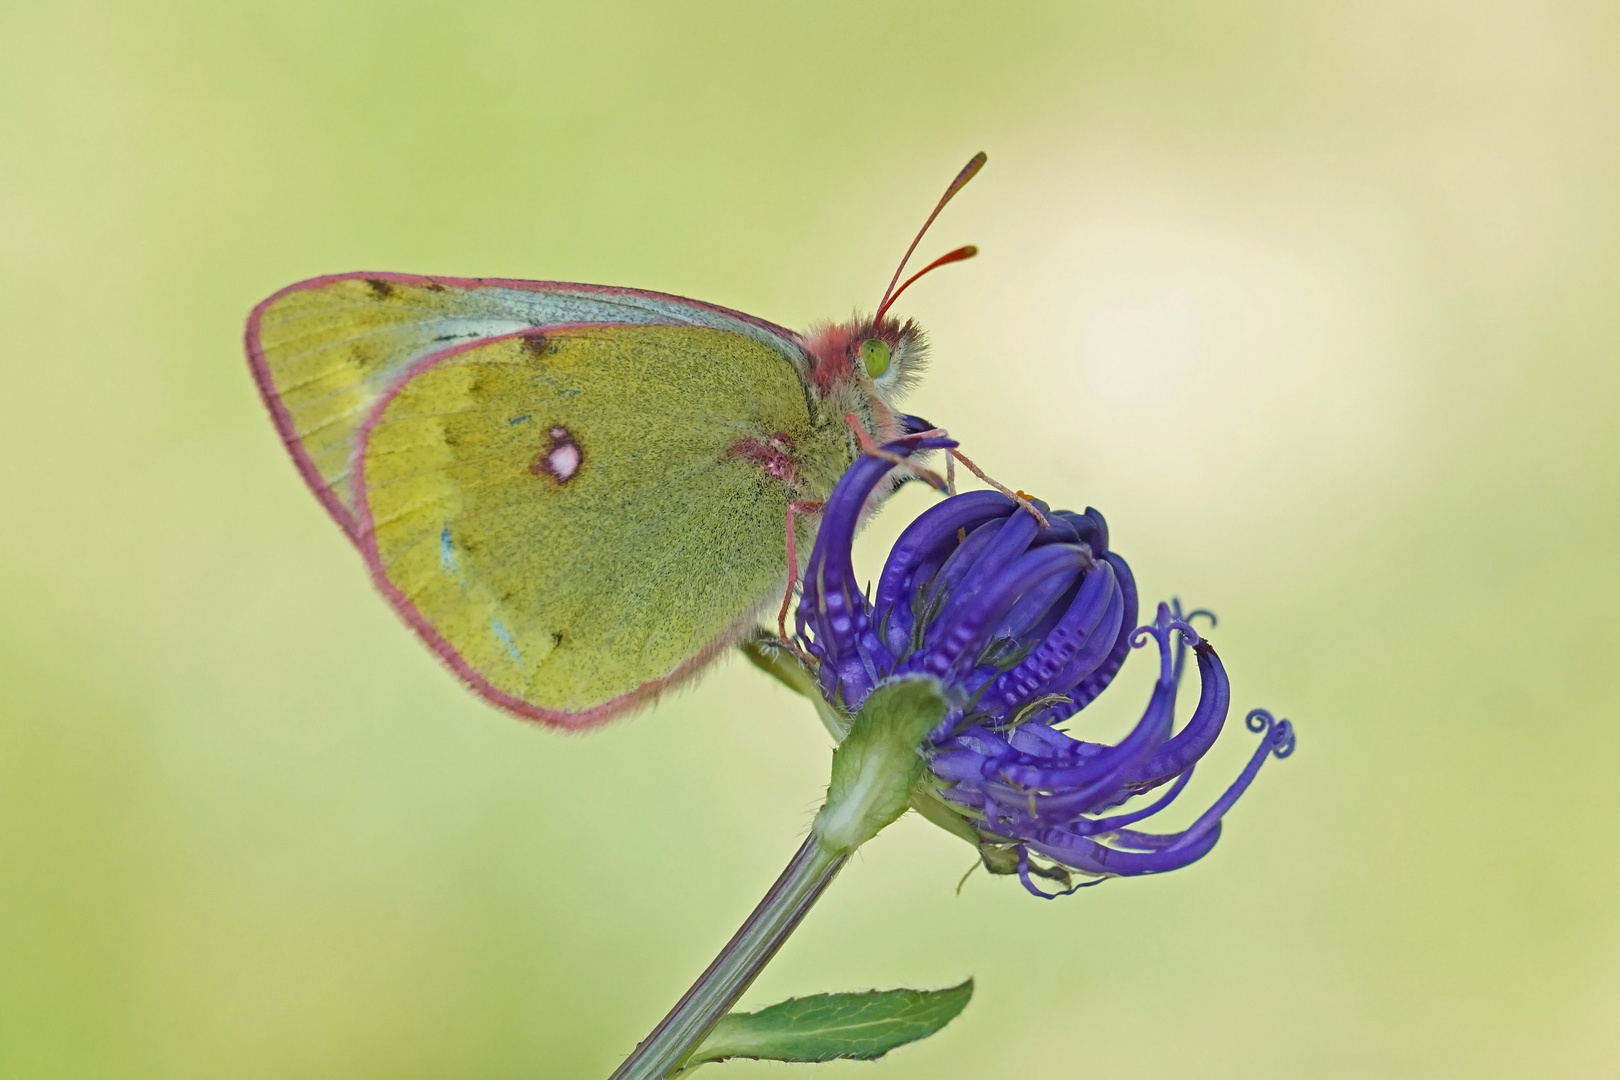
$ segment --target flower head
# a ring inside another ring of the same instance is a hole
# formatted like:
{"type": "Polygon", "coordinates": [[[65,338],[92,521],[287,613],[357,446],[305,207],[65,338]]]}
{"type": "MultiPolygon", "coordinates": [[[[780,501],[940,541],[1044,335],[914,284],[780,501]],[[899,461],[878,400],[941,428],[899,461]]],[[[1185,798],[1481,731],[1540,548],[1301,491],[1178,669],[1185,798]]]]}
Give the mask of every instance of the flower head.
{"type": "MultiPolygon", "coordinates": [[[[1129,828],[1173,803],[1224,726],[1229,704],[1228,675],[1210,643],[1195,631],[1177,603],[1159,605],[1153,622],[1137,628],[1138,598],[1129,565],[1108,547],[1107,526],[1099,512],[1052,511],[1036,502],[1047,524],[999,491],[979,491],[951,496],[919,516],[898,539],[870,597],[855,582],[850,550],[858,518],[872,492],[894,466],[891,460],[867,455],[850,467],[832,495],[808,567],[796,624],[799,645],[812,657],[821,694],[835,707],[852,715],[884,681],[921,676],[936,679],[949,708],[923,745],[933,795],[971,827],[987,869],[1017,874],[1030,891],[1045,897],[1033,877],[1058,882],[1064,893],[1110,876],[1130,876],[1174,870],[1202,858],[1219,838],[1221,818],[1248,786],[1267,756],[1286,757],[1295,746],[1291,724],[1257,708],[1246,725],[1263,736],[1248,765],[1227,791],[1186,830],[1155,834],[1129,828]],[[1084,741],[1057,729],[1105,690],[1131,649],[1152,641],[1160,672],[1142,718],[1118,744],[1084,741]],[[1190,647],[1199,673],[1199,701],[1189,720],[1175,731],[1176,692],[1190,647]],[[1122,810],[1127,801],[1169,785],[1148,805],[1122,810]]],[[[945,439],[909,437],[884,448],[899,455],[954,446],[945,439]]]]}

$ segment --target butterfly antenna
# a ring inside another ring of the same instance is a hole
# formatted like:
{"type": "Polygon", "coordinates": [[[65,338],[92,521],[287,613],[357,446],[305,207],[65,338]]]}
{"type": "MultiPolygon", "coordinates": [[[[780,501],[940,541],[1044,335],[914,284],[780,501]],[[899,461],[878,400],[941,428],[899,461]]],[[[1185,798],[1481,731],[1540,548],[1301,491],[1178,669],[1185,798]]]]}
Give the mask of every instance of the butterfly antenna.
{"type": "Polygon", "coordinates": [[[938,258],[910,277],[886,299],[875,315],[874,322],[880,323],[884,314],[898,299],[909,286],[923,276],[936,268],[973,257],[979,252],[975,245],[966,245],[938,258]]]}
{"type": "MultiPolygon", "coordinates": [[[[879,318],[898,294],[895,287],[909,259],[932,223],[948,203],[982,168],[987,160],[987,155],[981,151],[974,156],[952,181],[919,231],[897,267],[878,306],[879,318]]],[[[959,249],[907,281],[907,285],[935,266],[970,257],[977,249],[959,249]],[[964,255],[962,251],[970,252],[964,255]]]]}

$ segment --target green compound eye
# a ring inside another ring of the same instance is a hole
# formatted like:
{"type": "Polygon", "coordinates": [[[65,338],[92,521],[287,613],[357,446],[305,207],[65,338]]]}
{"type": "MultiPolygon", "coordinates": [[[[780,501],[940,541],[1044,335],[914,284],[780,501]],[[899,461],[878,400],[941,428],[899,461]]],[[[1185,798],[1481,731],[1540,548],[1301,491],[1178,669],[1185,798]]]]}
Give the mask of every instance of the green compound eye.
{"type": "Polygon", "coordinates": [[[883,375],[889,369],[891,358],[890,349],[886,343],[878,339],[868,339],[862,343],[860,350],[864,366],[868,376],[875,379],[883,375]]]}

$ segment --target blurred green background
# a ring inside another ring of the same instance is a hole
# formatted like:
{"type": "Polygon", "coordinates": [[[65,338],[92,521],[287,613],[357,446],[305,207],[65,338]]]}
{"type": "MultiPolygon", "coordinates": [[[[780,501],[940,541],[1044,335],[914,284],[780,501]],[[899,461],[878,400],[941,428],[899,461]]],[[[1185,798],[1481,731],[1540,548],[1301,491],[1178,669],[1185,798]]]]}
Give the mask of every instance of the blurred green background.
{"type": "MultiPolygon", "coordinates": [[[[795,1067],[825,1077],[1614,1077],[1620,1063],[1620,867],[1615,856],[1620,337],[1620,8],[1599,2],[794,4],[8,3],[0,15],[0,989],[0,1076],[24,1078],[604,1077],[728,938],[794,848],[824,790],[829,744],[808,707],[737,661],[653,711],[584,738],[557,735],[500,715],[462,691],[375,596],[359,561],[287,463],[240,356],[241,323],[252,303],[298,277],[355,269],[576,280],[671,290],[797,327],[870,305],[939,190],[975,150],[991,159],[919,252],[977,242],[981,258],[932,278],[901,305],[931,331],[936,362],[912,409],[949,427],[1000,477],[1063,506],[1103,508],[1146,593],[1214,606],[1238,708],[1267,705],[1298,723],[1300,752],[1264,771],[1212,856],[1192,869],[1042,902],[979,874],[954,893],[971,852],[912,816],[867,848],[747,998],[978,979],[978,999],[942,1034],[879,1063],[795,1067]]],[[[1253,745],[1239,726],[1200,772],[1181,819],[1215,796],[1253,745]]],[[[863,537],[867,569],[927,494],[909,490],[863,537]]],[[[1141,659],[1097,709],[1113,725],[1146,701],[1141,659]]],[[[714,1075],[787,1077],[789,1066],[730,1064],[714,1075]]]]}

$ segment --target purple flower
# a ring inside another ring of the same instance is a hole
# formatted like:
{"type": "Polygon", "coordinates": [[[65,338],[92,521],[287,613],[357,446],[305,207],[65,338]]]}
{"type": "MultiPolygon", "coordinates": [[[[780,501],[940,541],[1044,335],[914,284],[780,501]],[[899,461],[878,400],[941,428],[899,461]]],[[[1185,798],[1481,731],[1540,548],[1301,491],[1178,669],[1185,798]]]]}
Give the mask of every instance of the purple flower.
{"type": "MultiPolygon", "coordinates": [[[[1252,781],[1267,756],[1287,757],[1295,745],[1292,724],[1258,708],[1245,721],[1262,739],[1239,779],[1189,827],[1165,834],[1131,828],[1174,802],[1223,728],[1229,705],[1228,675],[1212,646],[1189,623],[1205,611],[1183,615],[1178,602],[1159,605],[1153,622],[1137,628],[1138,599],[1129,565],[1108,547],[1107,526],[1099,512],[1050,511],[1037,501],[1047,525],[999,491],[978,491],[951,496],[922,514],[898,539],[871,595],[856,586],[850,547],[863,506],[894,465],[888,460],[866,455],[847,470],[827,505],[797,613],[798,644],[812,657],[820,690],[830,704],[852,716],[876,686],[891,677],[925,675],[937,680],[950,709],[923,746],[934,794],[971,829],[952,828],[977,840],[983,862],[993,873],[1017,873],[1030,892],[1049,898],[1112,877],[1158,873],[1186,866],[1209,852],[1219,837],[1222,817],[1252,781]],[[1159,675],[1142,718],[1118,744],[1084,741],[1057,729],[1105,690],[1131,649],[1152,641],[1158,652],[1159,675]],[[1199,676],[1199,702],[1186,723],[1175,731],[1176,693],[1190,647],[1199,676]],[[1167,788],[1148,804],[1123,810],[1128,800],[1167,788]],[[1032,877],[1059,883],[1059,893],[1043,892],[1032,877]]],[[[885,448],[901,456],[955,445],[945,439],[908,437],[885,448]]]]}

